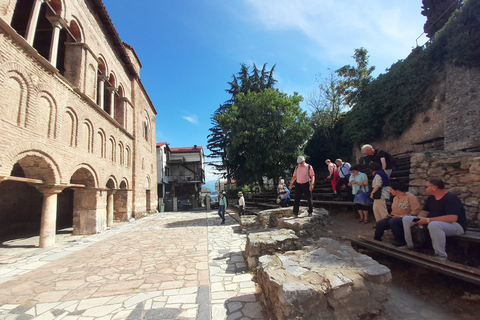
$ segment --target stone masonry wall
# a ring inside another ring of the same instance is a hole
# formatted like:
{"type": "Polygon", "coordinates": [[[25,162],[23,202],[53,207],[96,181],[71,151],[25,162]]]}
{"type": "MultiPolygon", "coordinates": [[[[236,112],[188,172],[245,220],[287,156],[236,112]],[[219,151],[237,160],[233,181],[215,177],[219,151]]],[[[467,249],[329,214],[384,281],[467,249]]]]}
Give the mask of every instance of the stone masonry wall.
{"type": "Polygon", "coordinates": [[[446,190],[457,195],[465,206],[467,218],[470,226],[478,225],[480,210],[479,194],[480,192],[480,153],[439,151],[426,151],[428,152],[412,154],[411,159],[410,182],[410,191],[417,196],[422,205],[427,197],[424,186],[426,179],[430,177],[442,178],[445,183],[446,190]]]}
{"type": "Polygon", "coordinates": [[[448,107],[445,111],[445,150],[459,150],[480,145],[480,95],[478,92],[480,81],[480,69],[468,69],[453,67],[447,68],[447,82],[446,103],[448,107]]]}

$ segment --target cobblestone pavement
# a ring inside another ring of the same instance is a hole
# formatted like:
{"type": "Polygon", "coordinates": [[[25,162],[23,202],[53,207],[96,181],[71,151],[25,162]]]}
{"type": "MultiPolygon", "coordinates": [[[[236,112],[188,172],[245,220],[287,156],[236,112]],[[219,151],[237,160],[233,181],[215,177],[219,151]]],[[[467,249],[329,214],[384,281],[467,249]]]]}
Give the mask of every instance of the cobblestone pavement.
{"type": "MultiPolygon", "coordinates": [[[[172,212],[153,214],[145,218],[129,223],[118,223],[112,228],[100,234],[88,236],[73,236],[69,234],[58,234],[56,247],[45,249],[37,249],[38,237],[20,239],[4,242],[0,249],[0,319],[18,320],[37,319],[94,320],[136,319],[256,320],[265,319],[255,294],[255,284],[246,267],[242,254],[246,240],[245,236],[237,232],[238,224],[232,217],[227,217],[226,225],[222,225],[215,211],[172,212]]],[[[391,287],[392,299],[387,305],[388,319],[426,319],[461,319],[452,314],[443,314],[438,308],[404,292],[399,288],[391,287]]]]}
{"type": "Polygon", "coordinates": [[[34,248],[38,237],[5,242],[0,250],[0,319],[63,319],[68,320],[165,319],[263,319],[261,308],[255,296],[255,286],[251,274],[247,271],[242,254],[245,243],[245,236],[235,232],[238,226],[235,220],[228,216],[226,225],[219,225],[220,221],[215,211],[172,212],[158,213],[130,223],[118,224],[113,228],[100,234],[89,236],[59,236],[56,247],[45,249],[34,248]]]}

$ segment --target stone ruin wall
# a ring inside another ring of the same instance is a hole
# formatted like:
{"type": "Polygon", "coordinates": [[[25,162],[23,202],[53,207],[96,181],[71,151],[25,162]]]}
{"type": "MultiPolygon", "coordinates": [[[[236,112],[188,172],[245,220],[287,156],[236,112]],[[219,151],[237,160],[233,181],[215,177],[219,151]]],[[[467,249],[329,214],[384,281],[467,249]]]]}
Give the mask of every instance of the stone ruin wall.
{"type": "MultiPolygon", "coordinates": [[[[421,152],[421,146],[413,146],[416,143],[436,138],[444,137],[444,149],[451,151],[480,146],[480,95],[478,91],[480,84],[480,69],[469,69],[447,66],[445,71],[429,89],[433,94],[433,100],[425,99],[425,110],[416,114],[413,125],[397,139],[387,139],[381,138],[377,140],[363,142],[372,144],[375,148],[384,150],[392,154],[398,154],[410,151],[421,152]]],[[[353,157],[357,159],[362,159],[360,146],[354,146],[353,157]]]]}
{"type": "Polygon", "coordinates": [[[480,96],[479,92],[480,82],[480,69],[475,69],[453,68],[448,68],[446,86],[447,84],[446,105],[447,105],[445,117],[445,150],[459,150],[467,148],[475,147],[480,145],[480,96]]]}
{"type": "Polygon", "coordinates": [[[417,196],[422,205],[427,197],[424,186],[426,179],[430,177],[442,178],[445,182],[446,190],[457,195],[465,206],[467,218],[470,226],[479,226],[480,203],[479,199],[480,189],[480,152],[475,153],[471,152],[435,151],[429,151],[422,153],[416,153],[411,155],[410,184],[410,191],[417,196]]]}

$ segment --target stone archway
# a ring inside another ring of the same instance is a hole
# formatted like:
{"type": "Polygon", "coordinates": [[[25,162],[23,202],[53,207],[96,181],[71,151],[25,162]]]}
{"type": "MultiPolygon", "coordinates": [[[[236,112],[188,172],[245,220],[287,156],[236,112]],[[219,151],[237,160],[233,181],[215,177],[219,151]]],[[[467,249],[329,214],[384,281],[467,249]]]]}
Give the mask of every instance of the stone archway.
{"type": "MultiPolygon", "coordinates": [[[[7,180],[0,182],[0,229],[1,241],[9,240],[23,237],[38,236],[40,232],[40,226],[42,211],[43,196],[35,187],[23,181],[7,180]]],[[[26,178],[24,171],[18,162],[13,166],[10,177],[26,178]]]]}
{"type": "Polygon", "coordinates": [[[127,181],[123,180],[120,184],[119,188],[116,192],[114,196],[114,219],[120,221],[128,221],[132,216],[132,206],[130,201],[131,197],[131,190],[129,190],[127,181]]]}
{"type": "Polygon", "coordinates": [[[73,235],[86,234],[94,234],[104,229],[104,220],[99,213],[98,202],[99,192],[96,188],[96,181],[94,173],[90,168],[82,167],[75,171],[70,180],[70,184],[78,184],[85,185],[85,188],[79,188],[74,190],[73,209],[73,235]]]}
{"type": "Polygon", "coordinates": [[[48,247],[55,244],[56,232],[57,210],[57,194],[61,192],[65,187],[56,185],[55,183],[58,176],[52,161],[47,155],[33,151],[17,155],[17,160],[13,166],[9,176],[4,176],[0,181],[3,181],[0,188],[0,192],[3,198],[0,210],[0,221],[9,229],[13,226],[19,227],[20,231],[26,231],[39,230],[39,238],[39,247],[48,247]]]}
{"type": "Polygon", "coordinates": [[[111,177],[107,182],[106,186],[107,190],[107,201],[106,205],[107,209],[107,215],[106,219],[107,223],[107,227],[113,227],[114,213],[114,204],[115,204],[114,200],[114,196],[117,190],[116,189],[116,184],[115,180],[111,177]]]}

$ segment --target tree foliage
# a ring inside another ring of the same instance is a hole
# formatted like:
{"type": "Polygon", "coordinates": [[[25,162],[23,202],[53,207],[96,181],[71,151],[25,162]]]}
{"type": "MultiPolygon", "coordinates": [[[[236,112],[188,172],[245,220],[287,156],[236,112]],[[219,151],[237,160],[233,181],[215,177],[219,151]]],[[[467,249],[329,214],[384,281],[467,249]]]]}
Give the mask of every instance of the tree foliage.
{"type": "Polygon", "coordinates": [[[373,78],[370,74],[375,70],[374,66],[369,67],[369,58],[367,49],[362,47],[355,49],[353,57],[357,65],[355,66],[346,65],[335,71],[342,78],[339,83],[345,99],[346,104],[351,108],[357,104],[361,93],[369,84],[373,78]]]}
{"type": "Polygon", "coordinates": [[[457,9],[461,7],[464,2],[461,0],[422,0],[423,5],[421,14],[425,16],[428,19],[424,25],[424,31],[426,35],[429,39],[433,39],[436,32],[442,28],[446,23],[452,14],[457,9]]]}
{"type": "Polygon", "coordinates": [[[308,136],[310,132],[307,115],[299,106],[302,97],[296,94],[289,96],[271,88],[258,92],[239,93],[236,97],[236,102],[226,111],[216,117],[220,128],[229,131],[228,144],[226,148],[226,154],[232,175],[239,185],[254,183],[258,182],[262,187],[263,177],[276,178],[284,174],[285,170],[290,169],[308,136]]]}
{"type": "Polygon", "coordinates": [[[231,95],[229,100],[220,105],[211,117],[211,124],[210,133],[208,136],[207,147],[211,152],[208,158],[217,159],[209,162],[217,172],[229,179],[232,177],[231,168],[232,165],[227,157],[226,149],[229,144],[229,132],[228,128],[221,128],[218,122],[217,117],[228,111],[237,100],[237,95],[241,93],[254,92],[260,92],[268,88],[272,88],[276,82],[273,76],[275,65],[268,71],[265,63],[260,71],[254,63],[253,66],[253,71],[251,75],[248,68],[245,64],[241,64],[241,69],[237,75],[232,75],[233,80],[227,83],[231,87],[225,90],[231,95]]]}
{"type": "Polygon", "coordinates": [[[362,91],[358,103],[345,117],[342,139],[352,144],[370,141],[381,137],[385,139],[397,137],[411,126],[417,113],[431,106],[434,98],[434,94],[431,89],[438,79],[444,77],[444,66],[451,65],[472,68],[480,68],[480,1],[466,0],[462,8],[453,14],[444,28],[437,32],[433,41],[426,48],[420,47],[415,48],[406,59],[393,64],[386,74],[381,74],[362,91]]]}
{"type": "Polygon", "coordinates": [[[326,139],[322,139],[328,147],[330,153],[333,153],[336,157],[340,156],[338,146],[341,135],[336,128],[336,126],[342,113],[345,108],[345,98],[343,94],[343,88],[340,82],[338,75],[331,71],[327,78],[317,80],[318,86],[309,96],[306,100],[307,106],[313,109],[310,122],[316,134],[324,137],[326,139]]]}

